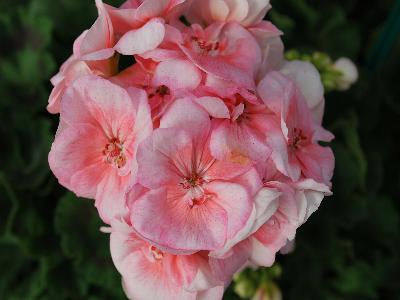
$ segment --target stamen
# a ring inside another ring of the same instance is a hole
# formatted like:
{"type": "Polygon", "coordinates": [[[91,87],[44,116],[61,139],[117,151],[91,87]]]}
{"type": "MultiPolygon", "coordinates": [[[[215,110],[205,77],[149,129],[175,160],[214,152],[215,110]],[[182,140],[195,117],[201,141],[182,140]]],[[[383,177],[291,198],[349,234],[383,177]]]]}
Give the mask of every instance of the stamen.
{"type": "Polygon", "coordinates": [[[159,249],[152,245],[149,249],[150,253],[154,259],[155,260],[159,260],[163,259],[164,253],[159,249]]]}
{"type": "Polygon", "coordinates": [[[109,142],[105,147],[103,151],[103,155],[105,156],[105,161],[110,164],[117,167],[118,168],[122,168],[126,163],[126,157],[123,152],[123,145],[118,138],[114,138],[109,141],[109,142]]]}
{"type": "Polygon", "coordinates": [[[292,133],[292,137],[290,138],[289,139],[288,143],[291,149],[296,150],[307,140],[307,137],[303,133],[302,129],[294,128],[292,133]]]}

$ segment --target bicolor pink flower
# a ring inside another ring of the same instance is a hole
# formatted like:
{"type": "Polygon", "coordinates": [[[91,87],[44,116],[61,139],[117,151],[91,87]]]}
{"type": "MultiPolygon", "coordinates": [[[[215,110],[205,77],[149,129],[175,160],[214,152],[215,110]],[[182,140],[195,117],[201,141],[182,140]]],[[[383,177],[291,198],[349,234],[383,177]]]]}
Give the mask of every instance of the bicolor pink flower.
{"type": "Polygon", "coordinates": [[[305,223],[312,213],[316,211],[324,197],[332,194],[328,186],[322,183],[318,183],[311,179],[302,179],[297,182],[292,182],[277,170],[272,160],[269,160],[264,163],[259,165],[258,169],[264,185],[264,187],[273,188],[281,192],[278,202],[278,206],[275,212],[249,239],[251,246],[251,252],[250,261],[255,264],[263,266],[271,266],[274,262],[276,253],[290,241],[294,239],[298,227],[305,223]]]}
{"type": "Polygon", "coordinates": [[[149,109],[145,92],[136,88],[131,88],[126,91],[104,79],[94,76],[88,76],[76,80],[67,90],[61,104],[60,125],[49,155],[50,167],[60,183],[83,198],[96,198],[96,205],[103,220],[108,223],[114,215],[124,214],[125,210],[125,193],[131,184],[135,181],[137,165],[136,158],[136,153],[139,143],[151,133],[152,127],[149,109]]]}
{"type": "Polygon", "coordinates": [[[311,178],[318,182],[324,183],[329,185],[333,174],[334,164],[334,158],[332,150],[327,147],[320,146],[317,141],[329,141],[333,139],[333,135],[312,120],[311,113],[300,90],[296,85],[294,81],[278,72],[271,72],[261,81],[258,87],[258,93],[266,105],[280,118],[275,127],[268,132],[268,142],[272,150],[272,157],[279,171],[288,176],[295,181],[299,180],[302,175],[307,178],[311,178]]]}
{"type": "Polygon", "coordinates": [[[235,1],[227,0],[194,0],[193,3],[185,14],[190,22],[205,25],[209,25],[215,22],[237,22],[246,27],[252,25],[259,23],[264,17],[267,12],[271,7],[269,0],[233,0],[235,1]]]}
{"type": "Polygon", "coordinates": [[[190,60],[198,67],[205,72],[219,78],[231,81],[242,87],[254,89],[254,79],[259,66],[261,62],[261,50],[256,40],[247,30],[237,23],[215,23],[204,29],[200,26],[196,24],[193,25],[183,33],[183,38],[177,40],[181,49],[190,60]]]}
{"type": "Polygon", "coordinates": [[[250,237],[252,251],[250,261],[261,266],[271,266],[274,262],[276,253],[290,241],[294,239],[297,228],[303,224],[308,218],[318,207],[325,195],[330,195],[331,193],[329,189],[326,185],[318,183],[312,180],[304,180],[292,185],[276,182],[266,183],[270,187],[279,188],[282,192],[277,210],[273,216],[250,237]]]}
{"type": "Polygon", "coordinates": [[[106,6],[117,35],[120,37],[114,48],[118,52],[125,55],[141,54],[154,49],[163,41],[165,34],[165,23],[171,19],[179,18],[180,12],[184,7],[186,0],[145,0],[141,1],[132,0],[125,2],[119,9],[108,5],[106,6]]]}
{"type": "Polygon", "coordinates": [[[249,31],[256,39],[261,49],[262,61],[257,67],[259,67],[257,79],[263,78],[267,72],[279,69],[284,60],[283,54],[284,50],[283,44],[280,37],[283,33],[275,27],[271,22],[262,20],[271,7],[270,0],[195,0],[185,15],[191,23],[206,26],[220,22],[235,22],[239,23],[249,31]]]}
{"type": "Polygon", "coordinates": [[[114,82],[126,88],[133,85],[142,87],[147,92],[151,109],[154,126],[158,128],[160,119],[168,107],[176,98],[185,96],[198,87],[202,80],[202,75],[200,70],[187,59],[173,59],[154,64],[150,70],[146,70],[141,64],[136,64],[110,79],[114,82]]]}
{"type": "Polygon", "coordinates": [[[176,255],[170,254],[143,240],[137,235],[127,223],[115,221],[111,230],[110,245],[112,258],[116,267],[122,276],[123,286],[125,293],[129,299],[151,300],[155,299],[172,300],[217,300],[221,299],[224,291],[224,283],[221,284],[217,279],[213,278],[206,253],[200,252],[190,255],[176,255]]]}
{"type": "Polygon", "coordinates": [[[213,118],[213,128],[210,145],[213,156],[219,159],[226,157],[235,157],[251,164],[261,161],[265,161],[271,153],[271,151],[267,144],[266,135],[270,127],[271,119],[276,117],[270,110],[253,95],[249,94],[249,99],[244,98],[241,94],[237,93],[227,98],[222,99],[217,97],[202,97],[197,99],[196,102],[207,110],[213,118]]]}
{"type": "Polygon", "coordinates": [[[209,148],[210,120],[207,113],[188,99],[182,99],[174,102],[159,123],[161,128],[154,131],[151,137],[142,143],[138,151],[139,169],[138,177],[140,183],[152,190],[133,203],[131,219],[133,227],[137,230],[140,235],[163,248],[174,250],[178,252],[205,250],[214,250],[222,247],[230,239],[234,238],[239,231],[246,225],[253,209],[253,202],[246,187],[236,182],[236,178],[250,169],[249,165],[240,159],[228,160],[218,160],[213,157],[209,148]]]}

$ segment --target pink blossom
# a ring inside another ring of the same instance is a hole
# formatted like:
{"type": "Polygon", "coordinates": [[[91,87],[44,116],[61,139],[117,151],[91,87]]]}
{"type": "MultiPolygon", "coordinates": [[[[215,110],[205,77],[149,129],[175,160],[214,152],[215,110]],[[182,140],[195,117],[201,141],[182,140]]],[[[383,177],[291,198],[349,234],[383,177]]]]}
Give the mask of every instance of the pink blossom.
{"type": "MultiPolygon", "coordinates": [[[[110,226],[111,252],[114,263],[122,276],[123,287],[129,299],[202,300],[221,299],[234,274],[247,266],[271,266],[277,252],[294,242],[296,231],[319,207],[323,198],[330,194],[334,157],[330,148],[318,143],[333,140],[333,135],[322,127],[324,107],[324,91],[318,71],[310,63],[284,60],[281,31],[263,17],[270,8],[269,0],[128,0],[118,9],[97,0],[98,17],[92,26],[76,39],[71,56],[51,80],[54,88],[49,98],[48,111],[60,114],[60,123],[49,157],[50,167],[61,184],[81,197],[94,199],[100,216],[110,226]],[[121,71],[118,65],[122,55],[128,55],[132,65],[121,71]],[[179,19],[183,13],[192,24],[188,25],[179,19]]],[[[265,290],[254,297],[266,297],[265,290]]]]}
{"type": "Polygon", "coordinates": [[[262,103],[252,102],[246,99],[238,93],[230,97],[223,100],[219,98],[205,97],[199,98],[196,102],[206,108],[214,118],[213,123],[214,129],[211,136],[211,150],[214,156],[220,159],[227,156],[234,156],[248,159],[248,163],[253,163],[266,160],[269,156],[271,151],[267,144],[266,134],[269,129],[270,123],[269,119],[274,118],[274,114],[262,103]],[[220,105],[225,113],[219,115],[215,114],[216,109],[215,105],[220,105]]]}
{"type": "Polygon", "coordinates": [[[250,169],[247,163],[237,158],[224,161],[215,159],[211,154],[209,147],[210,123],[208,114],[199,107],[195,106],[189,99],[176,100],[159,123],[161,128],[154,131],[151,137],[141,144],[138,154],[139,163],[139,182],[152,190],[133,204],[132,211],[132,223],[134,227],[142,236],[163,247],[180,251],[212,250],[222,247],[228,239],[232,238],[244,227],[252,212],[253,204],[248,192],[244,186],[235,182],[235,178],[250,169]]]}
{"type": "Polygon", "coordinates": [[[312,120],[311,113],[300,90],[292,80],[278,72],[271,72],[261,81],[258,87],[258,92],[266,105],[279,116],[280,120],[275,127],[268,132],[268,141],[272,151],[272,158],[276,165],[278,170],[295,181],[299,180],[301,175],[319,182],[329,185],[332,177],[334,165],[334,157],[330,148],[318,145],[318,141],[330,141],[334,136],[312,120]]]}
{"type": "Polygon", "coordinates": [[[255,38],[247,30],[237,23],[215,23],[203,29],[200,25],[195,24],[190,27],[185,27],[180,30],[171,26],[166,26],[167,33],[165,39],[158,49],[141,55],[143,57],[153,59],[157,61],[186,57],[200,69],[206,73],[225,80],[231,81],[241,87],[255,89],[254,79],[261,61],[261,50],[255,38]]]}
{"type": "Polygon", "coordinates": [[[87,198],[96,198],[96,205],[104,221],[109,222],[114,215],[122,214],[125,209],[124,197],[127,189],[135,180],[137,166],[136,155],[138,144],[151,133],[152,126],[145,92],[135,88],[131,88],[127,91],[99,77],[90,76],[78,79],[68,88],[61,104],[60,125],[49,155],[49,161],[51,169],[61,184],[73,191],[79,196],[87,198]]]}
{"type": "Polygon", "coordinates": [[[153,122],[155,127],[159,127],[159,120],[171,103],[178,97],[185,96],[198,87],[202,80],[202,74],[198,68],[186,59],[173,59],[153,64],[146,67],[140,64],[136,64],[110,79],[113,82],[124,87],[128,87],[132,85],[140,86],[147,92],[152,113],[153,122]]]}
{"type": "Polygon", "coordinates": [[[318,183],[311,179],[303,179],[297,182],[293,182],[278,171],[277,170],[272,160],[268,160],[264,164],[260,164],[259,170],[264,186],[270,188],[274,188],[281,192],[278,202],[278,206],[275,212],[249,239],[251,246],[251,252],[250,261],[257,265],[266,266],[270,266],[274,263],[276,253],[290,241],[294,240],[295,235],[297,228],[301,226],[319,206],[323,198],[332,194],[328,186],[324,184],[318,183]]]}
{"type": "Polygon", "coordinates": [[[190,22],[200,24],[209,25],[215,22],[225,22],[236,21],[244,26],[248,26],[259,23],[264,17],[267,12],[271,7],[268,0],[233,0],[235,1],[227,0],[194,0],[189,10],[185,14],[190,22]]]}
{"type": "Polygon", "coordinates": [[[164,252],[155,246],[141,239],[131,228],[126,222],[114,221],[111,232],[110,243],[111,253],[115,266],[121,274],[123,279],[123,288],[129,299],[139,299],[148,300],[158,299],[173,300],[177,299],[188,300],[218,300],[222,298],[224,286],[221,282],[214,278],[210,267],[208,263],[208,258],[206,253],[200,252],[190,255],[175,255],[164,252]]]}
{"type": "Polygon", "coordinates": [[[114,25],[116,33],[120,38],[114,48],[118,52],[125,55],[141,54],[147,51],[155,49],[163,40],[165,35],[165,24],[168,20],[179,17],[180,11],[184,8],[185,0],[147,0],[141,1],[131,0],[124,3],[121,8],[117,8],[107,5],[107,10],[114,25]]]}

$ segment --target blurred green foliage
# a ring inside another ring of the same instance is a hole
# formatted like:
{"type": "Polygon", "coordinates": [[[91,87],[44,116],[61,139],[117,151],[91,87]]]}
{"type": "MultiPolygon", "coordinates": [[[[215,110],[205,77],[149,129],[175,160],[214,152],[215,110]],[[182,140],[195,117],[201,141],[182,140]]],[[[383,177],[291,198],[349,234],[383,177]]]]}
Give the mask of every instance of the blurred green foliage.
{"type": "MultiPolygon", "coordinates": [[[[295,252],[286,256],[277,256],[283,273],[277,281],[286,299],[294,300],[379,299],[400,299],[400,253],[400,158],[399,154],[400,122],[400,86],[397,75],[400,70],[400,44],[398,35],[388,55],[377,55],[370,51],[380,51],[379,37],[383,30],[391,30],[391,26],[383,26],[393,11],[395,1],[383,0],[369,4],[360,0],[271,0],[274,8],[268,15],[285,33],[284,40],[288,49],[296,49],[302,53],[324,52],[334,58],[346,56],[354,60],[360,68],[361,76],[359,83],[346,93],[331,92],[327,96],[327,107],[325,125],[337,135],[333,145],[336,157],[336,170],[334,180],[334,196],[326,199],[319,210],[298,232],[295,252]],[[368,61],[370,56],[380,58],[379,62],[368,61]]],[[[78,199],[60,187],[49,171],[47,156],[57,125],[57,116],[50,116],[45,109],[51,87],[49,79],[71,52],[73,39],[94,21],[96,13],[93,0],[0,0],[0,134],[1,138],[0,173],[0,299],[124,299],[119,276],[112,264],[108,248],[108,235],[98,232],[101,224],[91,201],[78,199]]],[[[225,299],[239,299],[231,287],[226,294],[225,299]]],[[[391,20],[400,20],[400,15],[395,15],[391,20]]]]}

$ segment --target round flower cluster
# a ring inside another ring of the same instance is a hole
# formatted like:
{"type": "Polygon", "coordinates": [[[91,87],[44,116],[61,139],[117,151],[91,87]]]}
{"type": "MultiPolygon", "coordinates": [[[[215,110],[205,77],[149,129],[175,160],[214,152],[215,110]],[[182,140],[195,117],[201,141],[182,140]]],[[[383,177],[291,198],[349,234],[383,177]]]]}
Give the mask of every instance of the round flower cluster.
{"type": "Polygon", "coordinates": [[[320,141],[329,142],[334,136],[321,127],[324,105],[323,89],[319,74],[310,63],[297,61],[284,62],[281,33],[273,24],[262,19],[270,7],[268,0],[128,0],[119,9],[96,0],[99,16],[91,28],[83,32],[74,43],[73,54],[63,65],[52,81],[54,88],[49,98],[48,112],[60,114],[60,123],[49,157],[50,167],[61,184],[81,197],[93,199],[102,220],[109,225],[111,254],[116,267],[122,276],[124,290],[130,299],[220,299],[235,273],[245,266],[271,266],[278,251],[295,238],[296,229],[317,209],[325,195],[330,195],[334,158],[331,148],[319,145],[320,141]],[[120,65],[123,57],[130,65],[121,71],[120,65]]]}

